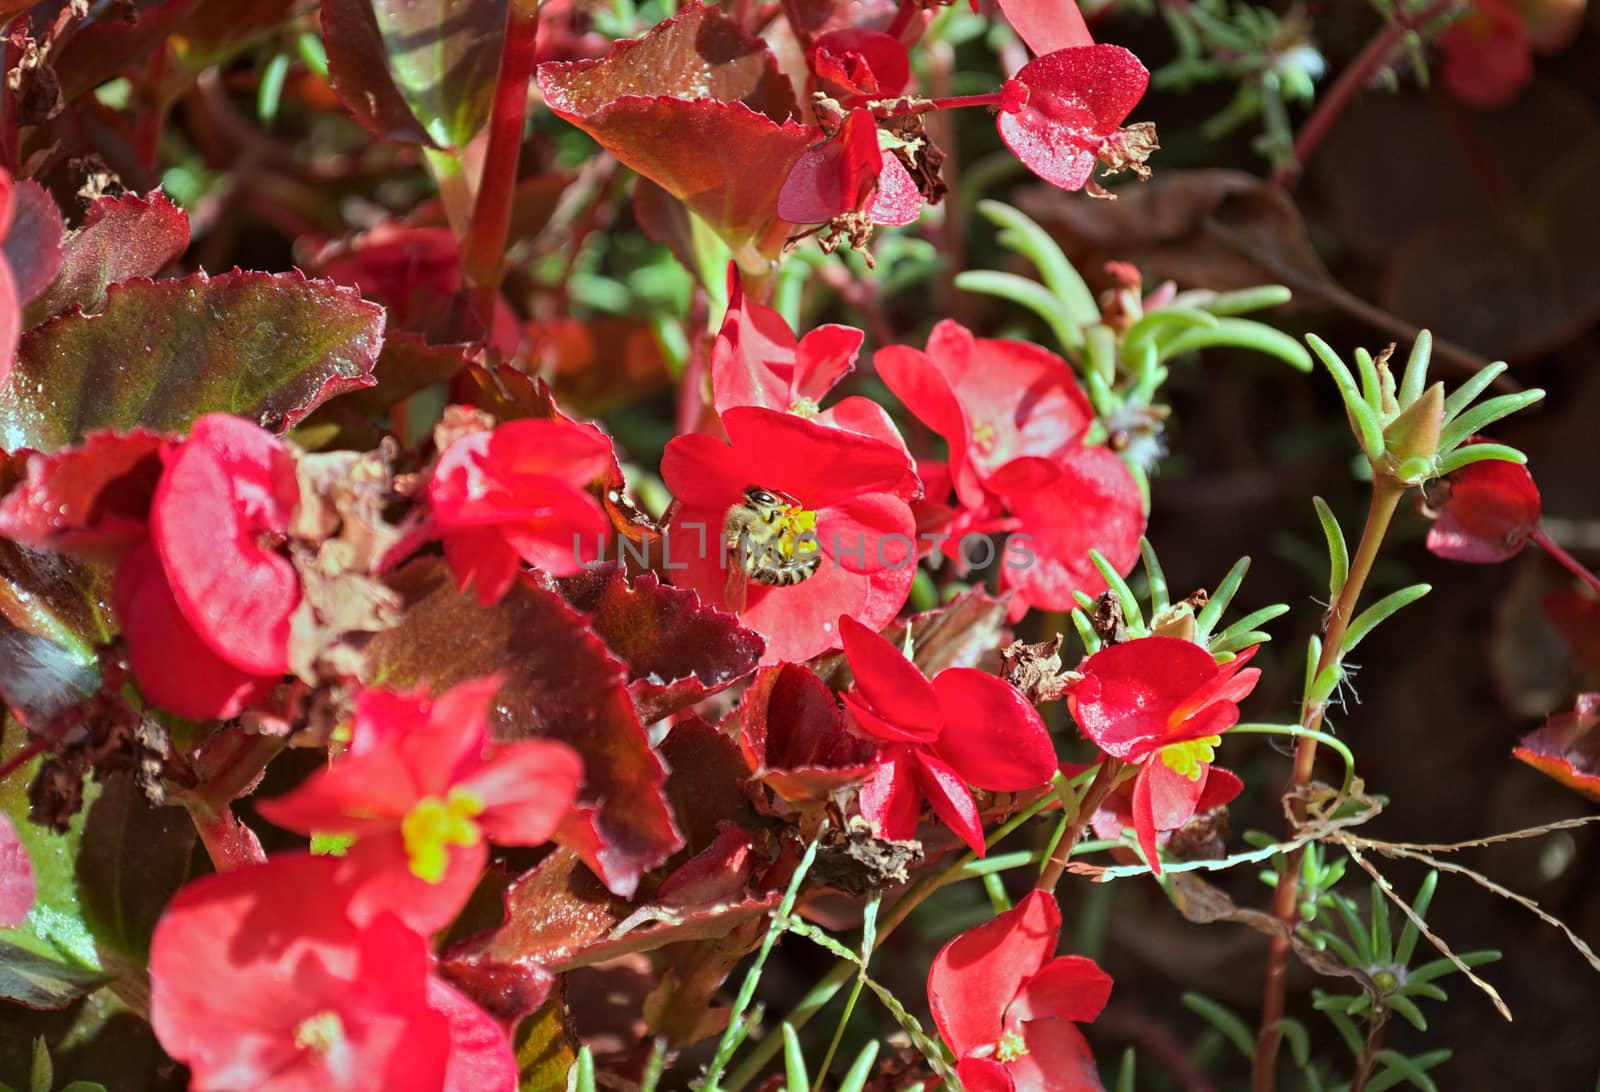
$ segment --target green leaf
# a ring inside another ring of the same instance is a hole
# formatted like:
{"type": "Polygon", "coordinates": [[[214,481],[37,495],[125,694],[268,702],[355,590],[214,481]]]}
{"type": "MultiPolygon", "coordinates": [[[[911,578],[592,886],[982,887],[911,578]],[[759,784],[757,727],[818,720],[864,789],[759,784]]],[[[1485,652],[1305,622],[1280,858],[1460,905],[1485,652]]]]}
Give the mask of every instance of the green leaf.
{"type": "Polygon", "coordinates": [[[1182,353],[1210,347],[1230,347],[1255,351],[1275,357],[1299,371],[1310,372],[1313,366],[1311,358],[1302,345],[1293,338],[1269,326],[1252,320],[1221,317],[1214,327],[1188,329],[1161,345],[1161,359],[1169,359],[1182,353]]]}
{"type": "Polygon", "coordinates": [[[976,207],[978,212],[991,222],[1002,228],[1001,241],[1034,262],[1046,286],[1059,300],[1075,326],[1086,326],[1100,319],[1100,309],[1083,279],[1045,229],[1017,209],[994,200],[981,200],[976,207]]]}
{"type": "Polygon", "coordinates": [[[1159,614],[1170,605],[1169,590],[1164,571],[1148,538],[1141,536],[1139,540],[1139,550],[1145,570],[1150,591],[1152,614],[1159,614]]]}
{"type": "Polygon", "coordinates": [[[1449,474],[1467,465],[1481,461],[1494,460],[1505,461],[1524,466],[1527,460],[1525,454],[1509,446],[1493,443],[1478,443],[1465,445],[1438,460],[1435,467],[1435,473],[1441,477],[1449,474]]]}
{"type": "Polygon", "coordinates": [[[1495,422],[1541,401],[1545,395],[1544,390],[1535,388],[1514,394],[1497,397],[1465,411],[1445,425],[1440,435],[1439,450],[1449,451],[1495,422]]]}
{"type": "Polygon", "coordinates": [[[30,1077],[30,1085],[32,1092],[50,1092],[54,1083],[53,1068],[48,1046],[44,1035],[35,1039],[30,1077]]]}
{"type": "Polygon", "coordinates": [[[879,1050],[879,1041],[873,1040],[864,1047],[848,1071],[837,1092],[861,1092],[872,1072],[872,1068],[879,1050]]]}
{"type": "Polygon", "coordinates": [[[1304,1068],[1308,1064],[1310,1056],[1310,1043],[1308,1031],[1300,1021],[1287,1017],[1279,1019],[1272,1025],[1289,1044],[1291,1055],[1296,1065],[1304,1068]]]}
{"type": "Polygon", "coordinates": [[[1240,586],[1251,564],[1250,556],[1240,558],[1231,568],[1213,592],[1197,617],[1197,627],[1201,633],[1209,633],[1218,623],[1240,586]]]}
{"type": "Polygon", "coordinates": [[[1110,588],[1119,597],[1122,613],[1129,628],[1137,631],[1144,629],[1144,619],[1136,597],[1129,586],[1113,565],[1097,550],[1091,549],[1089,553],[1090,560],[1110,588]]]}
{"type": "Polygon", "coordinates": [[[1432,348],[1431,332],[1424,330],[1418,334],[1408,358],[1398,395],[1398,401],[1403,406],[1411,404],[1421,395],[1425,387],[1432,348]]]}
{"type": "MultiPolygon", "coordinates": [[[[1421,933],[1410,915],[1406,915],[1406,919],[1396,947],[1395,962],[1403,967],[1408,966],[1421,933]]],[[[1430,870],[1425,877],[1412,904],[1416,917],[1424,920],[1437,886],[1439,875],[1438,871],[1430,870]]]]}
{"type": "Polygon", "coordinates": [[[130,773],[120,773],[102,779],[102,790],[88,811],[75,869],[84,921],[102,951],[111,951],[139,966],[147,960],[152,931],[169,900],[189,877],[189,864],[196,839],[195,826],[183,808],[154,806],[137,787],[130,773]]]}
{"type": "Polygon", "coordinates": [[[1437,1086],[1427,1075],[1422,1065],[1394,1050],[1384,1049],[1376,1052],[1375,1057],[1423,1092],[1437,1092],[1437,1086]]]}
{"type": "Polygon", "coordinates": [[[790,1023],[786,1022],[781,1027],[784,1047],[784,1058],[787,1088],[787,1092],[809,1092],[810,1083],[805,1060],[798,1036],[790,1023]]]}
{"type": "Polygon", "coordinates": [[[1207,310],[1177,306],[1169,306],[1144,314],[1130,326],[1123,339],[1122,355],[1125,362],[1132,365],[1163,336],[1191,329],[1215,329],[1219,323],[1218,318],[1207,310]]]}
{"type": "Polygon", "coordinates": [[[1352,652],[1367,635],[1380,624],[1402,608],[1422,598],[1431,591],[1431,585],[1417,584],[1399,590],[1384,597],[1359,614],[1349,626],[1340,649],[1341,658],[1352,652]]]}
{"type": "Polygon", "coordinates": [[[1327,543],[1330,561],[1329,602],[1337,600],[1348,578],[1349,556],[1345,537],[1331,509],[1321,497],[1313,497],[1313,503],[1327,543]]]}
{"type": "Polygon", "coordinates": [[[1504,362],[1496,362],[1486,366],[1446,397],[1444,409],[1444,423],[1448,424],[1477,399],[1509,366],[1504,362]]]}
{"type": "Polygon", "coordinates": [[[9,450],[25,447],[48,452],[82,441],[91,430],[145,427],[160,431],[183,431],[202,413],[227,412],[247,417],[278,433],[292,426],[317,405],[343,390],[368,386],[382,338],[383,309],[330,282],[308,280],[299,273],[271,274],[237,272],[210,278],[203,274],[165,281],[133,281],[111,287],[100,315],[65,314],[26,335],[19,348],[17,363],[0,391],[0,445],[9,450]]]}
{"type": "Polygon", "coordinates": [[[1202,309],[1220,317],[1242,314],[1283,305],[1292,300],[1292,292],[1288,287],[1281,285],[1266,285],[1212,295],[1207,298],[1194,298],[1189,300],[1189,305],[1202,309]]]}
{"type": "Polygon", "coordinates": [[[1255,1051],[1255,1037],[1240,1018],[1220,1003],[1196,991],[1185,991],[1180,1000],[1183,1005],[1203,1018],[1233,1044],[1246,1059],[1253,1059],[1255,1051]]]}
{"type": "Polygon", "coordinates": [[[31,722],[43,724],[99,691],[101,678],[95,644],[108,636],[102,603],[109,591],[107,574],[58,555],[38,553],[0,539],[0,700],[31,722]]]}
{"type": "Polygon", "coordinates": [[[1065,350],[1074,351],[1084,342],[1082,332],[1071,325],[1058,299],[1047,289],[1037,282],[1012,273],[984,270],[970,270],[958,274],[954,280],[955,286],[961,290],[1000,298],[1027,308],[1043,320],[1050,328],[1056,339],[1065,350]]]}

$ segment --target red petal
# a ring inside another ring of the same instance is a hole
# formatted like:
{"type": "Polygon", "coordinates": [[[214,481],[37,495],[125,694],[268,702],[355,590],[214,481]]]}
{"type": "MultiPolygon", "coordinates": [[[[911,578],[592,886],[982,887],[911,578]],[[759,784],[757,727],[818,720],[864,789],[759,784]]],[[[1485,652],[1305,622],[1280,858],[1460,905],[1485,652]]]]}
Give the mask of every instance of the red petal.
{"type": "Polygon", "coordinates": [[[473,846],[448,845],[445,871],[439,880],[431,882],[416,875],[411,869],[405,841],[397,830],[360,839],[339,859],[338,882],[349,891],[348,913],[358,925],[393,912],[410,928],[429,935],[449,925],[461,911],[479,883],[488,860],[489,846],[481,840],[473,846]]]}
{"type": "Polygon", "coordinates": [[[943,671],[932,680],[944,717],[944,729],[931,748],[971,786],[996,791],[1017,791],[1043,785],[1057,770],[1055,753],[1046,728],[1036,709],[1008,682],[978,669],[957,667],[943,671]]]}
{"type": "Polygon", "coordinates": [[[796,224],[824,223],[840,215],[862,209],[869,201],[876,189],[883,158],[879,148],[876,122],[867,110],[854,110],[846,117],[837,133],[808,149],[796,160],[779,192],[776,208],[780,218],[796,224]]]}
{"type": "Polygon", "coordinates": [[[1228,804],[1242,792],[1244,784],[1240,778],[1225,768],[1210,765],[1203,779],[1204,788],[1194,808],[1197,815],[1228,804]]]}
{"type": "Polygon", "coordinates": [[[929,974],[928,992],[931,1011],[942,1037],[958,1057],[997,1043],[1003,1031],[1003,1014],[1027,980],[1039,971],[1056,950],[1061,922],[1060,912],[1052,894],[1035,890],[1012,909],[948,942],[934,958],[929,974]]]}
{"type": "Polygon", "coordinates": [[[1067,48],[1093,45],[1093,40],[1076,0],[1000,0],[1000,11],[1034,54],[1043,55],[1067,48]]]}
{"type": "Polygon", "coordinates": [[[1525,737],[1513,752],[1515,757],[1592,800],[1600,801],[1600,729],[1600,692],[1579,693],[1572,711],[1551,716],[1544,726],[1525,737]]]}
{"type": "Polygon", "coordinates": [[[832,691],[815,674],[800,665],[788,664],[759,671],[744,695],[740,708],[739,741],[750,770],[783,798],[792,802],[822,801],[836,787],[863,780],[870,771],[877,747],[850,734],[832,691]]]}
{"type": "Polygon", "coordinates": [[[477,820],[485,835],[495,844],[536,846],[549,839],[576,795],[583,773],[581,760],[571,748],[559,742],[534,740],[502,745],[479,771],[459,783],[460,788],[478,795],[486,808],[477,820]]]}
{"type": "Polygon", "coordinates": [[[893,420],[885,409],[872,399],[860,396],[850,396],[841,399],[831,407],[819,413],[814,420],[829,427],[841,428],[877,439],[907,451],[905,442],[893,420]]]}
{"type": "Polygon", "coordinates": [[[27,458],[27,478],[0,501],[0,535],[32,548],[68,553],[94,560],[115,561],[146,534],[150,502],[161,471],[160,454],[169,442],[164,437],[143,429],[123,434],[99,432],[90,435],[83,444],[47,455],[36,453],[27,458]]]}
{"type": "Polygon", "coordinates": [[[1082,1034],[1075,1025],[1067,1021],[1046,1019],[1027,1022],[1021,1028],[1026,1052],[1010,1065],[1017,1092],[1105,1092],[1092,1053],[1082,1034]]]}
{"type": "Polygon", "coordinates": [[[848,326],[828,324],[813,329],[801,338],[796,349],[792,394],[819,402],[854,366],[864,339],[864,331],[848,326]]]}
{"type": "Polygon", "coordinates": [[[26,919],[35,899],[36,889],[34,875],[28,854],[7,817],[0,814],[0,928],[8,929],[20,926],[26,919]]]}
{"type": "Polygon", "coordinates": [[[960,775],[936,757],[924,750],[917,750],[915,754],[918,785],[937,816],[980,858],[985,856],[986,849],[981,820],[976,803],[960,775]]]}
{"type": "Polygon", "coordinates": [[[953,471],[964,463],[971,433],[965,414],[949,379],[926,354],[905,346],[887,346],[874,355],[874,366],[880,378],[915,417],[943,438],[950,447],[950,464],[953,471]]]}
{"type": "Polygon", "coordinates": [[[518,1077],[517,1062],[506,1034],[492,1017],[439,977],[431,976],[428,982],[428,1000],[433,1010],[443,1015],[447,1021],[449,1038],[449,1056],[443,1083],[443,1092],[492,1092],[517,1088],[518,1077]]]}
{"type": "Polygon", "coordinates": [[[1065,610],[1076,606],[1074,591],[1097,596],[1107,585],[1088,557],[1090,548],[1099,550],[1119,573],[1128,573],[1138,559],[1138,540],[1146,525],[1142,496],[1131,473],[1115,454],[1102,447],[1079,448],[1056,463],[1034,458],[1017,459],[1001,468],[988,482],[1019,524],[1007,546],[1001,569],[1002,587],[1016,588],[1026,603],[1046,609],[1065,610]]]}
{"type": "Polygon", "coordinates": [[[910,79],[910,65],[906,48],[898,39],[880,31],[851,27],[827,32],[816,37],[812,49],[811,68],[819,79],[831,82],[856,94],[878,97],[895,97],[903,91],[910,79]]]}
{"type": "Polygon", "coordinates": [[[879,634],[846,616],[837,620],[845,654],[855,681],[855,693],[872,711],[900,733],[902,739],[929,740],[936,738],[943,723],[940,701],[932,685],[915,665],[879,634]]]}
{"type": "Polygon", "coordinates": [[[818,512],[817,537],[824,555],[852,573],[873,573],[885,569],[915,569],[917,546],[914,520],[906,501],[888,494],[880,493],[854,497],[818,512]]]}
{"type": "Polygon", "coordinates": [[[1500,562],[1518,554],[1541,517],[1541,499],[1537,486],[1525,466],[1499,460],[1485,460],[1462,468],[1447,478],[1449,493],[1428,533],[1426,543],[1431,552],[1446,559],[1475,563],[1500,562]]]}
{"type": "Polygon", "coordinates": [[[1015,1092],[1015,1086],[1009,1068],[991,1058],[979,1057],[965,1057],[958,1062],[957,1071],[964,1092],[1015,1092]]]}
{"type": "Polygon", "coordinates": [[[524,419],[502,423],[489,434],[489,456],[492,461],[492,473],[509,485],[524,477],[538,480],[547,475],[561,479],[574,488],[583,488],[605,475],[613,463],[612,447],[608,437],[592,426],[562,420],[524,419]]]}
{"type": "Polygon", "coordinates": [[[198,635],[180,610],[153,546],[147,541],[127,556],[118,568],[114,588],[115,613],[128,646],[130,665],[143,693],[154,704],[193,721],[234,717],[264,695],[277,682],[275,677],[264,678],[244,672],[216,655],[210,644],[198,635]]]}
{"type": "Polygon", "coordinates": [[[299,580],[288,558],[260,544],[261,535],[285,533],[299,500],[293,458],[280,441],[258,426],[233,416],[214,414],[196,420],[189,438],[173,452],[155,494],[151,512],[151,535],[180,609],[203,640],[238,669],[257,675],[278,675],[287,671],[290,618],[300,599],[299,580]]]}
{"type": "Polygon", "coordinates": [[[1051,1019],[1088,1023],[1098,1018],[1108,1000],[1114,982],[1093,960],[1079,956],[1058,956],[1048,962],[1034,975],[1027,980],[1004,1016],[1008,1028],[1018,1022],[1051,1019]]]}
{"type": "Polygon", "coordinates": [[[868,211],[873,223],[882,226],[904,226],[915,222],[921,215],[923,198],[908,170],[894,154],[888,151],[881,153],[881,163],[878,173],[876,194],[868,211]]]}
{"type": "Polygon", "coordinates": [[[444,532],[440,536],[444,552],[459,589],[464,592],[470,587],[475,589],[480,603],[487,607],[499,601],[512,586],[521,568],[519,556],[496,528],[444,532]]]}
{"type": "Polygon", "coordinates": [[[1003,141],[1029,169],[1051,183],[1067,190],[1079,190],[1093,174],[1099,149],[1107,136],[1114,132],[1143,95],[1150,75],[1133,54],[1118,46],[1092,45],[1063,49],[1041,56],[1023,67],[1014,79],[1028,90],[1027,102],[1014,112],[1001,112],[996,120],[1003,141]]]}
{"type": "Polygon", "coordinates": [[[1085,660],[1079,667],[1086,679],[1069,693],[1069,707],[1083,732],[1105,752],[1121,759],[1139,760],[1166,743],[1170,735],[1169,716],[1178,705],[1219,670],[1210,654],[1195,644],[1176,638],[1153,636],[1109,646],[1085,660]]]}
{"type": "Polygon", "coordinates": [[[916,761],[908,750],[898,749],[886,753],[861,788],[859,796],[861,815],[871,823],[878,837],[887,840],[908,840],[915,837],[922,800],[917,788],[916,761]]]}
{"type": "Polygon", "coordinates": [[[866,493],[891,493],[909,501],[919,489],[914,466],[906,452],[880,440],[824,426],[795,416],[752,407],[737,407],[721,416],[737,461],[747,474],[759,467],[760,484],[787,492],[811,510],[823,509],[866,493]]]}

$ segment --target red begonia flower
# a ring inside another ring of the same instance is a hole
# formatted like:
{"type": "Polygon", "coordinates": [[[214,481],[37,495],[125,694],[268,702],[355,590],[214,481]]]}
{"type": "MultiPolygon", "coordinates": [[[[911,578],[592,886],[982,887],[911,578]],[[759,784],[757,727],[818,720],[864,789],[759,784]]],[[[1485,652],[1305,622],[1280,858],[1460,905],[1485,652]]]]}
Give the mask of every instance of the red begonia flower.
{"type": "Polygon", "coordinates": [[[505,1032],[494,1018],[436,974],[428,979],[428,1001],[432,1008],[446,1018],[449,1037],[449,1050],[442,1092],[508,1092],[518,1087],[518,1064],[505,1032]]]}
{"type": "Polygon", "coordinates": [[[850,27],[826,32],[815,38],[808,55],[809,66],[818,81],[830,86],[827,90],[840,90],[850,95],[872,98],[891,98],[900,94],[910,81],[910,63],[905,44],[885,32],[855,27],[850,27]]]}
{"type": "Polygon", "coordinates": [[[1077,956],[1055,956],[1061,924],[1060,912],[1051,894],[1034,890],[1009,911],[947,943],[934,958],[928,981],[929,1005],[941,1036],[956,1056],[963,1087],[980,1092],[1099,1092],[1101,1085],[1090,1048],[1074,1024],[1096,1020],[1109,998],[1113,980],[1091,960],[1077,956]]]}
{"type": "Polygon", "coordinates": [[[1494,563],[1514,557],[1537,527],[1541,514],[1541,497],[1533,478],[1525,466],[1501,460],[1486,460],[1468,465],[1449,475],[1445,482],[1446,497],[1436,508],[1437,514],[1425,541],[1430,552],[1450,560],[1475,563],[1494,563]]]}
{"type": "Polygon", "coordinates": [[[1066,191],[1081,189],[1092,177],[1098,159],[1118,137],[1121,124],[1144,94],[1150,74],[1132,53],[1118,46],[1087,45],[1056,50],[1032,60],[1004,84],[997,124],[1002,140],[1032,172],[1066,191]]]}
{"type": "Polygon", "coordinates": [[[1509,105],[1533,78],[1532,47],[1522,13],[1509,0],[1472,0],[1465,14],[1439,32],[1436,41],[1442,55],[1441,84],[1456,98],[1475,107],[1493,109],[1509,105]]]}
{"type": "Polygon", "coordinates": [[[978,339],[953,319],[936,324],[924,352],[898,345],[879,350],[873,364],[884,382],[917,418],[946,440],[950,449],[949,463],[958,497],[969,507],[983,504],[983,483],[1007,462],[1026,455],[1054,459],[1077,448],[1093,419],[1092,409],[1070,366],[1056,354],[1021,341],[978,339]]]}
{"type": "Polygon", "coordinates": [[[866,212],[873,223],[886,226],[901,226],[914,222],[920,214],[922,199],[909,173],[896,156],[880,148],[877,123],[868,110],[851,110],[835,133],[807,149],[794,163],[779,192],[776,209],[781,218],[795,224],[825,223],[848,213],[866,212]]]}
{"type": "Polygon", "coordinates": [[[1600,801],[1600,691],[1578,694],[1572,711],[1551,715],[1544,726],[1526,736],[1512,752],[1516,758],[1594,801],[1600,801]]]}
{"type": "Polygon", "coordinates": [[[1052,610],[1069,610],[1076,606],[1075,591],[1096,596],[1108,587],[1088,555],[1091,549],[1098,550],[1119,573],[1128,573],[1139,558],[1138,543],[1147,525],[1142,495],[1130,471],[1116,454],[1103,447],[1080,447],[1054,460],[1021,457],[1004,466],[989,479],[989,485],[1009,513],[1014,531],[1000,567],[1001,589],[1015,589],[1013,620],[1030,605],[1052,610]]]}
{"type": "Polygon", "coordinates": [[[199,1092],[319,1092],[373,1088],[435,1092],[443,1087],[450,1048],[449,1020],[429,1002],[429,956],[426,941],[391,914],[379,914],[359,928],[347,918],[332,859],[292,855],[245,868],[205,877],[184,888],[168,906],[154,932],[150,955],[151,1023],[165,1051],[191,1068],[191,1087],[199,1092]]]}
{"type": "Polygon", "coordinates": [[[721,415],[728,442],[706,434],[679,435],[668,443],[662,462],[662,477],[677,501],[669,523],[669,551],[663,566],[713,606],[734,610],[744,625],[759,632],[767,642],[762,664],[804,660],[839,645],[836,621],[843,614],[880,628],[894,618],[909,593],[915,566],[915,529],[908,502],[918,494],[913,464],[903,448],[859,433],[761,407],[735,407],[721,415]],[[779,491],[792,500],[784,516],[783,542],[798,549],[803,536],[813,533],[821,558],[814,574],[790,586],[769,586],[750,580],[744,587],[744,604],[729,603],[730,570],[737,582],[740,560],[724,547],[724,528],[729,511],[751,486],[779,491]]]}
{"type": "Polygon", "coordinates": [[[582,771],[581,760],[567,745],[542,739],[491,745],[486,716],[500,682],[489,679],[461,684],[430,701],[425,694],[367,690],[356,698],[350,753],[284,796],[258,804],[259,812],[274,823],[299,832],[341,835],[355,839],[341,860],[341,880],[353,887],[351,912],[359,921],[388,908],[419,931],[430,932],[450,922],[469,896],[487,860],[489,842],[505,845],[538,845],[547,841],[575,798],[582,771]]]}
{"type": "Polygon", "coordinates": [[[0,928],[10,929],[20,926],[26,919],[35,899],[36,885],[30,859],[8,818],[0,814],[0,928]]]}
{"type": "Polygon", "coordinates": [[[746,297],[736,266],[730,263],[728,274],[728,308],[710,354],[714,405],[718,413],[736,406],[761,406],[815,418],[825,395],[854,367],[864,336],[859,329],[832,324],[817,327],[798,339],[778,311],[746,297]]]}
{"type": "Polygon", "coordinates": [[[975,668],[948,668],[929,680],[891,644],[874,631],[849,618],[839,618],[843,647],[856,683],[842,701],[860,731],[884,750],[860,797],[862,813],[885,839],[903,840],[914,837],[921,798],[926,798],[937,815],[980,857],[986,848],[977,807],[967,786],[996,791],[1019,791],[1045,784],[1057,769],[1049,734],[1035,708],[1008,682],[975,668]]]}
{"type": "Polygon", "coordinates": [[[258,675],[280,675],[287,670],[290,619],[300,600],[300,583],[292,564],[273,544],[285,535],[298,503],[299,492],[293,455],[283,443],[259,426],[237,417],[215,413],[197,419],[187,440],[163,452],[164,470],[151,505],[150,536],[181,613],[216,654],[240,670],[258,675]]]}
{"type": "Polygon", "coordinates": [[[1161,873],[1157,840],[1158,832],[1178,828],[1195,814],[1209,780],[1214,749],[1222,734],[1239,721],[1238,702],[1251,692],[1261,672],[1244,666],[1257,650],[1253,647],[1225,664],[1218,664],[1208,651],[1191,642],[1171,637],[1152,636],[1112,645],[1083,660],[1078,669],[1085,677],[1067,692],[1069,708],[1084,734],[1107,754],[1140,765],[1132,791],[1132,813],[1140,844],[1155,874],[1161,873]]]}
{"type": "Polygon", "coordinates": [[[441,456],[428,486],[428,501],[448,559],[463,592],[472,585],[485,607],[499,600],[512,585],[523,560],[555,576],[572,575],[583,567],[582,560],[610,530],[610,521],[587,488],[613,466],[611,442],[595,427],[562,420],[511,420],[490,431],[473,433],[456,440],[441,456]]]}

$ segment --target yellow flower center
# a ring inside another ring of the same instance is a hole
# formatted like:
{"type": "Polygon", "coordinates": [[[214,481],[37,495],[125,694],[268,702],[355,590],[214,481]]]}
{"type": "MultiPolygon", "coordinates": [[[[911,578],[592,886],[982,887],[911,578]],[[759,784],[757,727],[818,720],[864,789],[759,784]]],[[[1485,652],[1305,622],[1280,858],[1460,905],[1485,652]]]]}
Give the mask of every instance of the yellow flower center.
{"type": "Polygon", "coordinates": [[[401,829],[411,872],[425,882],[436,883],[442,880],[448,864],[448,846],[470,847],[479,843],[481,832],[475,819],[483,810],[483,802],[475,794],[453,787],[445,799],[427,797],[419,801],[403,819],[401,829]]]}
{"type": "Polygon", "coordinates": [[[1160,754],[1162,762],[1169,768],[1192,781],[1198,781],[1203,774],[1204,766],[1213,760],[1216,746],[1222,741],[1220,735],[1213,735],[1161,748],[1160,754]]]}
{"type": "Polygon", "coordinates": [[[816,418],[820,411],[820,407],[816,401],[808,397],[801,397],[794,402],[789,409],[790,413],[806,419],[816,418]]]}
{"type": "Polygon", "coordinates": [[[988,454],[995,444],[997,437],[997,430],[992,424],[984,422],[974,425],[971,440],[971,446],[981,454],[988,454]]]}
{"type": "Polygon", "coordinates": [[[305,1019],[295,1028],[294,1041],[297,1048],[311,1051],[320,1056],[328,1054],[344,1041],[344,1031],[339,1014],[330,1010],[325,1010],[305,1019]]]}
{"type": "Polygon", "coordinates": [[[1026,1045],[1020,1033],[1016,1031],[1006,1031],[997,1043],[995,1055],[996,1060],[1003,1064],[1008,1064],[1029,1053],[1026,1045]]]}

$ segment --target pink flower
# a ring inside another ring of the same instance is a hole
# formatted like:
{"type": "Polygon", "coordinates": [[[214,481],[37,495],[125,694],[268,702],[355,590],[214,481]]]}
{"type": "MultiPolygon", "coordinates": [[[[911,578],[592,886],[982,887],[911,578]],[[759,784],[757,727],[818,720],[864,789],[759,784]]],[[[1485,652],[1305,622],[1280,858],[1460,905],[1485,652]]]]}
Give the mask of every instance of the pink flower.
{"type": "Polygon", "coordinates": [[[150,540],[124,557],[116,576],[113,599],[140,689],[156,704],[193,720],[233,716],[262,695],[287,671],[291,618],[302,599],[298,574],[279,548],[300,498],[293,455],[281,441],[251,422],[216,413],[197,419],[187,440],[162,450],[163,471],[150,507],[150,540]]]}
{"type": "Polygon", "coordinates": [[[882,636],[849,618],[839,619],[844,650],[856,683],[842,700],[860,732],[880,745],[880,757],[860,796],[862,813],[885,839],[903,840],[913,838],[924,797],[937,815],[979,856],[985,851],[981,819],[968,785],[995,791],[1020,791],[1045,784],[1056,771],[1054,752],[1046,728],[1034,707],[1011,684],[975,668],[949,668],[929,680],[882,636]]]}
{"type": "Polygon", "coordinates": [[[26,920],[36,895],[36,883],[30,859],[9,818],[0,813],[0,929],[16,928],[26,920]]]}
{"type": "Polygon", "coordinates": [[[919,217],[923,200],[908,170],[895,155],[880,148],[877,123],[869,111],[858,108],[847,113],[835,132],[817,131],[824,138],[804,151],[791,168],[778,194],[776,212],[782,219],[797,224],[826,223],[845,214],[864,212],[873,224],[899,227],[913,222],[919,217]]]}
{"type": "Polygon", "coordinates": [[[340,861],[342,881],[353,886],[352,913],[360,921],[390,908],[412,927],[428,933],[449,923],[470,895],[488,858],[488,843],[535,846],[547,841],[574,800],[582,772],[580,759],[567,745],[535,739],[496,746],[488,738],[487,713],[500,682],[488,679],[461,684],[430,701],[425,694],[367,690],[356,698],[350,753],[284,796],[258,804],[259,813],[278,825],[306,834],[341,835],[355,839],[340,861]]]}
{"type": "Polygon", "coordinates": [[[1472,0],[1463,16],[1452,22],[1439,33],[1436,40],[1442,55],[1442,85],[1455,97],[1472,106],[1489,109],[1508,106],[1533,78],[1533,49],[1523,14],[1509,0],[1472,0]]]}
{"type": "Polygon", "coordinates": [[[150,955],[151,1025],[168,1054],[190,1066],[195,1092],[340,1092],[382,1087],[390,1092],[466,1092],[470,1088],[510,1088],[517,1068],[507,1040],[487,1015],[431,974],[427,942],[389,913],[378,914],[359,926],[348,918],[333,858],[291,855],[193,882],[171,901],[155,930],[150,955]],[[494,1083],[474,1084],[469,1078],[494,1074],[494,1083]]]}
{"type": "Polygon", "coordinates": [[[898,39],[880,31],[855,27],[826,31],[815,38],[808,53],[809,67],[816,78],[831,93],[841,90],[852,96],[871,98],[891,98],[900,94],[910,81],[910,65],[906,47],[898,39]]]}
{"type": "Polygon", "coordinates": [[[1075,956],[1055,956],[1061,923],[1059,909],[1050,893],[1035,890],[1010,910],[947,943],[934,958],[928,981],[929,1004],[939,1032],[958,1059],[958,1074],[966,1092],[1100,1092],[1102,1087],[1089,1046],[1074,1023],[1092,1021],[1104,1010],[1113,982],[1091,959],[1075,956]]]}
{"type": "Polygon", "coordinates": [[[614,464],[610,441],[598,429],[564,420],[516,420],[457,439],[441,456],[428,486],[427,497],[447,557],[463,591],[474,585],[479,599],[486,606],[498,601],[513,584],[522,561],[556,576],[570,575],[582,569],[582,547],[606,536],[611,523],[587,488],[614,464]]]}
{"type": "Polygon", "coordinates": [[[1155,874],[1161,874],[1157,834],[1183,826],[1199,809],[1213,772],[1211,760],[1221,735],[1239,721],[1238,702],[1251,692],[1261,672],[1244,666],[1255,653],[1254,647],[1222,665],[1200,646],[1178,638],[1151,636],[1109,646],[1082,661],[1078,669],[1085,677],[1067,693],[1069,708],[1084,734],[1107,754],[1139,766],[1132,792],[1132,816],[1140,845],[1155,874]]]}

